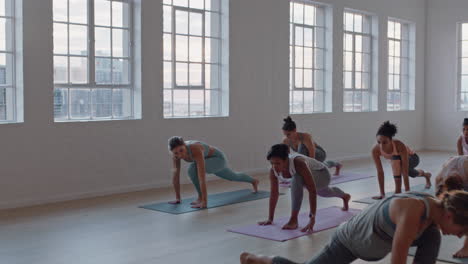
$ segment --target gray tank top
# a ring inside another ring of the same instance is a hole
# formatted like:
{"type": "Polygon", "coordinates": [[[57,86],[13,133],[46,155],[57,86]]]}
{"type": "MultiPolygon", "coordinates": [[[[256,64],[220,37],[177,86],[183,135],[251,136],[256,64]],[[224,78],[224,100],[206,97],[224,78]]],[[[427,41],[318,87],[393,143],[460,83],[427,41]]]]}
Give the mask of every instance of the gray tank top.
{"type": "Polygon", "coordinates": [[[189,156],[193,161],[193,156],[192,152],[190,148],[190,145],[198,143],[202,145],[204,149],[204,158],[207,158],[210,149],[209,145],[203,142],[199,141],[191,140],[189,140],[185,142],[187,146],[189,156]]]}
{"type": "MultiPolygon", "coordinates": [[[[336,233],[338,238],[355,256],[368,261],[373,261],[382,259],[391,252],[394,233],[397,226],[391,221],[389,213],[390,202],[396,198],[415,198],[423,201],[425,205],[425,212],[421,219],[424,220],[428,218],[430,213],[430,207],[427,198],[433,196],[427,193],[413,192],[393,195],[371,205],[347,222],[340,225],[336,233]]],[[[418,238],[422,234],[423,230],[418,234],[418,238]]]]}

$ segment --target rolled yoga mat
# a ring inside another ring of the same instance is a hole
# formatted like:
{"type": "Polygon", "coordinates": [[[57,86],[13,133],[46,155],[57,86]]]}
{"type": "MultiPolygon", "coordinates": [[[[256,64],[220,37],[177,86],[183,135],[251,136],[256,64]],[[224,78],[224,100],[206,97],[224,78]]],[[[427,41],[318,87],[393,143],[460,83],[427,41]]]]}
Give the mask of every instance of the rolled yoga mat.
{"type": "Polygon", "coordinates": [[[301,229],[307,225],[309,221],[309,213],[303,213],[299,215],[299,227],[294,230],[283,230],[282,226],[288,222],[290,216],[275,219],[272,225],[261,226],[256,223],[249,225],[229,228],[227,231],[246,235],[256,237],[282,242],[321,231],[336,227],[340,224],[347,221],[355,215],[359,213],[361,210],[349,208],[349,211],[342,211],[340,207],[333,206],[328,208],[318,209],[316,213],[316,221],[312,232],[302,232],[301,229]]]}
{"type": "MultiPolygon", "coordinates": [[[[459,263],[468,264],[468,258],[456,258],[452,257],[455,252],[462,248],[464,241],[465,237],[461,238],[461,239],[455,236],[442,236],[442,240],[439,252],[438,258],[437,258],[439,261],[451,263],[459,263]]],[[[411,247],[409,251],[409,255],[414,256],[416,252],[416,247],[411,247]]]]}
{"type": "MultiPolygon", "coordinates": [[[[261,199],[270,197],[270,193],[265,191],[258,191],[257,193],[253,193],[251,189],[245,189],[236,191],[220,193],[208,195],[208,201],[207,208],[213,208],[232,204],[239,203],[261,199]]],[[[141,208],[163,212],[173,214],[179,214],[203,210],[198,208],[191,208],[190,203],[197,198],[188,198],[182,200],[180,204],[170,204],[167,202],[157,203],[148,205],[140,206],[141,208]]]]}
{"type": "MultiPolygon", "coordinates": [[[[424,192],[429,193],[433,195],[435,194],[434,187],[433,185],[430,189],[426,189],[425,186],[425,184],[423,184],[419,185],[411,186],[410,189],[411,191],[424,192]]],[[[368,197],[357,200],[353,200],[353,202],[369,204],[372,204],[381,200],[378,200],[372,199],[372,196],[371,197],[368,197]]],[[[394,194],[394,192],[387,192],[386,195],[386,197],[390,196],[394,194]]],[[[377,193],[373,196],[377,196],[379,194],[377,193]]]]}
{"type": "MultiPolygon", "coordinates": [[[[331,178],[330,185],[340,184],[341,183],[353,181],[375,177],[370,175],[362,174],[347,172],[343,172],[336,176],[332,175],[331,178]]],[[[290,187],[290,182],[281,182],[279,183],[280,187],[290,187]]]]}

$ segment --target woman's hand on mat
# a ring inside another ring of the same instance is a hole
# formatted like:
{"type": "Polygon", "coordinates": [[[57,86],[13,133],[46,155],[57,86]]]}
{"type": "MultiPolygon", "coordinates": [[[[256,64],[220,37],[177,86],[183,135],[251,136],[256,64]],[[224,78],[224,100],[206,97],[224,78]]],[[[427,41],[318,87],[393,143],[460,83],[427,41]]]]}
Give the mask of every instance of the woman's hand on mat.
{"type": "Polygon", "coordinates": [[[468,256],[468,248],[466,247],[463,248],[456,252],[453,256],[455,258],[467,258],[468,256]]]}
{"type": "Polygon", "coordinates": [[[315,217],[311,217],[309,222],[305,227],[300,230],[303,232],[312,232],[313,230],[313,228],[315,224],[315,217]]]}
{"type": "Polygon", "coordinates": [[[267,221],[262,221],[258,222],[258,225],[271,225],[273,222],[273,220],[265,220],[267,221]]]}
{"type": "Polygon", "coordinates": [[[176,200],[167,202],[170,204],[180,204],[181,203],[180,199],[178,199],[176,200]]]}

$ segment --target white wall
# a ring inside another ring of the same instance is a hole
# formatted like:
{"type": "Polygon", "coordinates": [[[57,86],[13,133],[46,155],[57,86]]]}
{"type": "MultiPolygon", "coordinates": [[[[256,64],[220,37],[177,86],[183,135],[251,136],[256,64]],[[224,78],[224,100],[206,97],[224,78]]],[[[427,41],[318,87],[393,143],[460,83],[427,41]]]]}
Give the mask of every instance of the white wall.
{"type": "MultiPolygon", "coordinates": [[[[231,0],[230,11],[230,116],[226,118],[184,119],[164,120],[162,109],[162,8],[160,0],[142,0],[142,68],[143,120],[78,123],[53,123],[53,117],[52,0],[24,0],[25,123],[5,125],[0,127],[0,201],[0,208],[11,207],[168,185],[170,181],[170,157],[165,143],[172,134],[202,140],[221,148],[227,155],[234,169],[244,171],[257,171],[266,169],[265,154],[269,146],[280,141],[282,120],[288,113],[288,44],[289,2],[285,0],[231,0]]],[[[425,0],[327,0],[334,8],[334,75],[333,113],[294,116],[301,131],[310,131],[332,158],[343,158],[367,156],[374,141],[375,132],[381,122],[389,119],[397,122],[400,128],[399,137],[417,150],[423,145],[424,105],[424,80],[425,0]],[[342,13],[344,7],[368,11],[380,16],[380,53],[379,76],[380,80],[379,113],[342,113],[342,13]],[[416,74],[416,111],[393,113],[385,112],[386,65],[386,23],[387,15],[415,22],[417,35],[416,74]]]]}
{"type": "Polygon", "coordinates": [[[446,0],[442,1],[432,0],[428,0],[428,7],[427,42],[426,49],[427,58],[426,71],[426,103],[425,140],[427,148],[442,150],[450,150],[456,153],[456,141],[462,130],[462,126],[463,118],[468,116],[466,112],[457,111],[457,31],[457,22],[468,22],[468,1],[464,0],[446,0]]]}

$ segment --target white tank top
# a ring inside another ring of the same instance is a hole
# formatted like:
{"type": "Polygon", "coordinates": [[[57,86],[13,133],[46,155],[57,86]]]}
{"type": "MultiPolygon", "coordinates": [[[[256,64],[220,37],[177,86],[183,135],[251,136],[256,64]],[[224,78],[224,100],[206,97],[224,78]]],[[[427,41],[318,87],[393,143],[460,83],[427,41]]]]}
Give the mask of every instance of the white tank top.
{"type": "Polygon", "coordinates": [[[464,155],[466,156],[454,156],[450,158],[445,162],[441,171],[438,175],[441,175],[444,179],[451,175],[455,173],[459,174],[462,178],[463,180],[464,186],[468,186],[468,176],[465,171],[464,166],[465,161],[468,161],[468,156],[464,155]]]}
{"type": "MultiPolygon", "coordinates": [[[[316,179],[316,173],[313,173],[313,171],[318,171],[324,169],[326,169],[326,165],[319,161],[296,152],[291,152],[288,157],[289,167],[289,172],[292,178],[296,173],[296,169],[294,163],[294,159],[297,157],[301,157],[305,160],[308,167],[311,172],[314,179],[314,181],[317,185],[325,179],[316,179]]],[[[293,179],[291,178],[284,178],[282,172],[278,172],[273,169],[275,175],[281,183],[282,182],[289,182],[293,179]]],[[[323,186],[316,186],[318,190],[319,189],[323,186]]],[[[324,184],[319,184],[322,185],[324,184]]]]}
{"type": "Polygon", "coordinates": [[[466,140],[463,134],[462,133],[461,137],[463,152],[464,155],[468,155],[468,143],[467,145],[466,140]]]}

